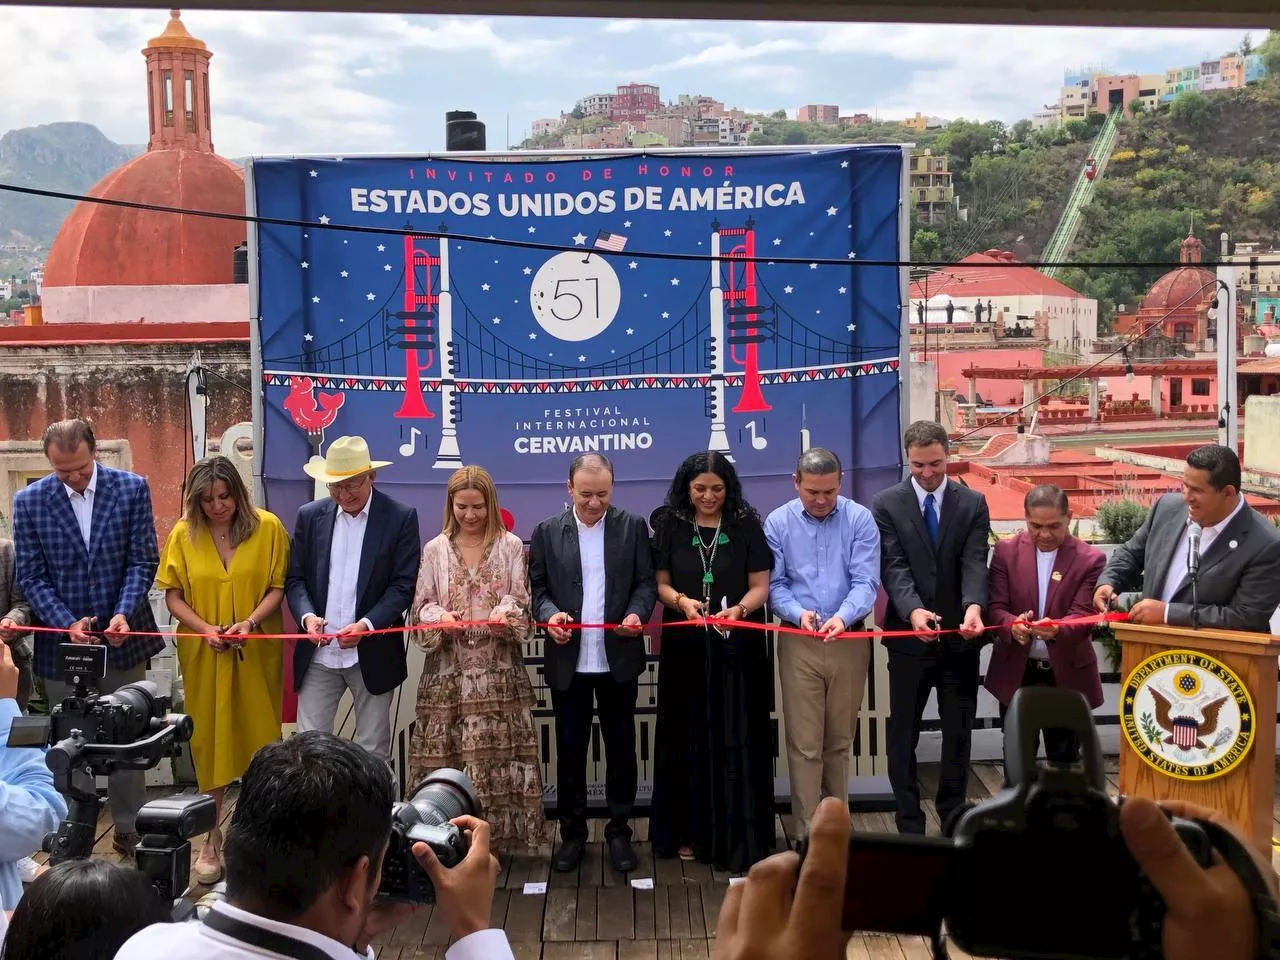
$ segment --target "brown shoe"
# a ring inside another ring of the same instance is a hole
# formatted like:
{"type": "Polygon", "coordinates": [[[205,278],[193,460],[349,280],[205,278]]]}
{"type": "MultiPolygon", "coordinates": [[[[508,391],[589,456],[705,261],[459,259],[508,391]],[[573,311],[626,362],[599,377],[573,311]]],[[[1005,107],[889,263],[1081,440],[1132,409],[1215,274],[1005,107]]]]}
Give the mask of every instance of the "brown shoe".
{"type": "Polygon", "coordinates": [[[136,832],[122,833],[116,831],[113,835],[112,844],[113,851],[123,860],[132,862],[134,858],[134,851],[140,841],[140,837],[136,832]]]}

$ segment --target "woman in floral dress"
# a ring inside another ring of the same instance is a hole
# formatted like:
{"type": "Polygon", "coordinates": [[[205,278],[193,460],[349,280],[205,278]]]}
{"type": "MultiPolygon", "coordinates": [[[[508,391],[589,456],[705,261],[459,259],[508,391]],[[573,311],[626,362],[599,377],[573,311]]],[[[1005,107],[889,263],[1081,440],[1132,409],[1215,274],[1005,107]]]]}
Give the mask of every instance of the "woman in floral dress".
{"type": "Polygon", "coordinates": [[[412,613],[419,627],[413,636],[427,655],[418,691],[417,718],[411,744],[411,773],[414,783],[441,766],[461,769],[471,778],[491,828],[493,849],[506,852],[533,851],[544,841],[545,831],[537,740],[531,710],[535,698],[520,648],[529,626],[530,595],[523,542],[504,528],[493,480],[483,468],[466,465],[455,472],[448,483],[443,532],[424,546],[412,613]]]}

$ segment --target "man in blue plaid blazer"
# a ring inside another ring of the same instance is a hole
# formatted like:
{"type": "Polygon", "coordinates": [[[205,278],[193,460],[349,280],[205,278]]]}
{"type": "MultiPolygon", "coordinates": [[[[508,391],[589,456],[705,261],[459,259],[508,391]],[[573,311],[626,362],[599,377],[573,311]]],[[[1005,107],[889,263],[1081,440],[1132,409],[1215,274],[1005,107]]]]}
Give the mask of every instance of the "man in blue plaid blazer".
{"type": "MultiPolygon", "coordinates": [[[[157,626],[147,597],[159,564],[150,488],[143,477],[96,463],[96,441],[90,424],[80,419],[57,422],[47,427],[42,445],[54,472],[20,491],[15,498],[13,526],[17,578],[39,624],[67,630],[66,635],[38,632],[35,641],[35,672],[43,679],[51,707],[71,694],[71,687],[61,679],[57,645],[66,642],[107,644],[107,674],[97,685],[99,692],[108,693],[128,683],[145,679],[146,661],[164,648],[159,636],[127,637],[130,631],[155,633],[157,626]]],[[[114,847],[122,857],[130,857],[138,839],[134,819],[145,798],[144,773],[126,770],[109,776],[109,793],[115,828],[114,847]]]]}

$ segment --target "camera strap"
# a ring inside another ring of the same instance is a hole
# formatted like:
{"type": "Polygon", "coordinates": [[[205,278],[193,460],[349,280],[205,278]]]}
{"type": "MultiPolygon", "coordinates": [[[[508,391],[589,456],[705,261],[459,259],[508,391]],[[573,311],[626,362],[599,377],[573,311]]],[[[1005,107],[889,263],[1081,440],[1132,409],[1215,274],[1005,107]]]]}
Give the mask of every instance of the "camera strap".
{"type": "Polygon", "coordinates": [[[1196,820],[1208,836],[1214,848],[1245,886],[1258,925],[1259,957],[1263,960],[1280,960],[1280,912],[1270,886],[1264,878],[1251,853],[1235,835],[1221,825],[1212,821],[1196,820]]]}
{"type": "Polygon", "coordinates": [[[211,908],[204,918],[203,923],[214,930],[247,945],[295,960],[332,960],[331,955],[317,946],[283,934],[263,928],[211,908]]]}

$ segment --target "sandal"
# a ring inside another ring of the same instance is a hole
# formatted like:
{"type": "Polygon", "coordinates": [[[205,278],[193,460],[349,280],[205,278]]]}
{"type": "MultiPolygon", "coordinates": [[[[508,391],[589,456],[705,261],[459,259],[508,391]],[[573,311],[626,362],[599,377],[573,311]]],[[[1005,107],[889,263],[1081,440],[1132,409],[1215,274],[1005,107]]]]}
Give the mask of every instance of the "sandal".
{"type": "Polygon", "coordinates": [[[221,880],[224,870],[220,852],[220,843],[211,834],[206,839],[199,856],[191,868],[191,877],[197,883],[204,886],[210,886],[221,880]]]}

